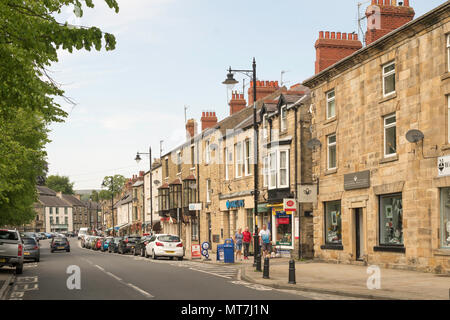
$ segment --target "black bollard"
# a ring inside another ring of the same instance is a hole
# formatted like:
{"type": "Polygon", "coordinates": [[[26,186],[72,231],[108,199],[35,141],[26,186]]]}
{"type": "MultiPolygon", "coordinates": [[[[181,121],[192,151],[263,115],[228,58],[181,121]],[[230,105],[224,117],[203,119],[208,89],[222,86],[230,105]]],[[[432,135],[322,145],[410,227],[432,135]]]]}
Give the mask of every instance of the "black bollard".
{"type": "Polygon", "coordinates": [[[289,284],[296,284],[295,273],[295,262],[292,258],[289,262],[289,284]]]}
{"type": "Polygon", "coordinates": [[[261,268],[261,255],[258,253],[256,257],[256,271],[262,272],[260,271],[262,271],[261,268]]]}
{"type": "Polygon", "coordinates": [[[269,259],[267,256],[264,260],[264,267],[263,278],[265,279],[269,279],[269,259]]]}

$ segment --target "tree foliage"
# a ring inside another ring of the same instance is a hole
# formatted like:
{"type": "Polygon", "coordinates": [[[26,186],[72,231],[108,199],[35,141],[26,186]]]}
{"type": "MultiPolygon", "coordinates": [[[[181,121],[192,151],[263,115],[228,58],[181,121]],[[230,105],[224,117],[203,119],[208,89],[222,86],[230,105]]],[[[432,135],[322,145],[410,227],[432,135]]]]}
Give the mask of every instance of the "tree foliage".
{"type": "Polygon", "coordinates": [[[102,185],[105,189],[100,192],[100,195],[106,198],[102,198],[103,200],[110,199],[111,199],[112,195],[116,196],[117,195],[121,192],[124,186],[127,179],[124,176],[120,175],[116,175],[112,176],[106,176],[103,180],[102,185]]]}
{"type": "Polygon", "coordinates": [[[73,187],[74,183],[70,182],[70,178],[66,176],[52,175],[47,178],[46,182],[46,186],[51,189],[57,192],[61,192],[65,194],[73,195],[74,193],[73,187]]]}
{"type": "MultiPolygon", "coordinates": [[[[62,89],[49,75],[49,67],[58,61],[58,50],[66,50],[71,53],[75,50],[99,50],[103,47],[107,50],[114,50],[116,43],[115,37],[108,33],[103,33],[98,27],[76,27],[57,20],[57,16],[69,5],[74,5],[76,14],[81,17],[85,8],[94,8],[94,0],[0,0],[0,182],[0,225],[16,225],[26,223],[33,219],[33,204],[36,200],[36,182],[44,182],[37,177],[45,177],[46,168],[44,164],[46,155],[44,148],[48,141],[46,128],[53,122],[63,122],[67,114],[56,101],[58,97],[65,97],[62,89]]],[[[118,12],[119,8],[116,0],[104,0],[108,6],[118,12]]]]}

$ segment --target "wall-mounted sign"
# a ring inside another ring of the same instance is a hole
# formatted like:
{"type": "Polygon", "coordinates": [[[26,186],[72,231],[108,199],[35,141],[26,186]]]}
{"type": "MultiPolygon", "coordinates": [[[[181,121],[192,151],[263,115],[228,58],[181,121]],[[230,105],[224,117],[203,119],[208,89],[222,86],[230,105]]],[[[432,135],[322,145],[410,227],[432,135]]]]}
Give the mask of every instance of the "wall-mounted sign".
{"type": "Polygon", "coordinates": [[[213,234],[212,239],[214,243],[218,243],[220,240],[220,236],[218,235],[214,235],[213,234]]]}
{"type": "Polygon", "coordinates": [[[226,203],[227,210],[228,209],[234,209],[241,208],[245,206],[245,202],[244,200],[240,200],[230,201],[228,200],[226,203]]]}
{"type": "Polygon", "coordinates": [[[283,199],[283,207],[284,211],[296,211],[297,209],[296,203],[295,199],[283,199]]]}
{"type": "Polygon", "coordinates": [[[189,210],[192,211],[198,211],[202,210],[202,203],[192,203],[190,204],[189,205],[189,210]]]}
{"type": "Polygon", "coordinates": [[[446,155],[448,156],[439,157],[438,160],[437,167],[438,165],[438,177],[447,176],[449,176],[450,174],[450,155],[446,155]]]}
{"type": "Polygon", "coordinates": [[[313,184],[309,185],[299,185],[299,189],[298,187],[299,192],[298,197],[298,201],[301,203],[316,203],[317,201],[317,186],[316,184],[313,184]]]}
{"type": "Polygon", "coordinates": [[[358,189],[369,188],[370,186],[370,170],[365,171],[347,174],[344,175],[344,190],[353,190],[358,189]]]}

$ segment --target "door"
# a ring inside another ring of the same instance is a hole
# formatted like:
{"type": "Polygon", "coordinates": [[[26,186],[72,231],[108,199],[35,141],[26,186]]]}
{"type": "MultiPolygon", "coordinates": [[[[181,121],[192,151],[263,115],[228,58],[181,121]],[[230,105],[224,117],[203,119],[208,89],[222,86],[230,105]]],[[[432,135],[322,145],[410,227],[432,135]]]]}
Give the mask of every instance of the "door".
{"type": "Polygon", "coordinates": [[[356,260],[362,260],[362,259],[364,255],[364,245],[363,224],[363,212],[362,208],[358,208],[354,210],[355,214],[354,224],[355,228],[355,246],[356,252],[355,254],[356,260]]]}

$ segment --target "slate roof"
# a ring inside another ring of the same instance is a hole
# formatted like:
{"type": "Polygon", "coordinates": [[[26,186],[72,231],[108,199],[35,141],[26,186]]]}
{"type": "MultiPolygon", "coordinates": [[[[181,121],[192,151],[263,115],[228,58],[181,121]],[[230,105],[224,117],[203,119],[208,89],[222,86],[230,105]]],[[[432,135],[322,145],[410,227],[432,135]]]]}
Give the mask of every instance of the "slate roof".
{"type": "Polygon", "coordinates": [[[62,196],[64,200],[71,204],[71,205],[76,206],[83,206],[84,208],[85,204],[83,202],[74,196],[73,195],[69,195],[63,194],[62,196]]]}
{"type": "Polygon", "coordinates": [[[83,203],[85,207],[92,209],[96,209],[98,210],[102,209],[101,205],[99,203],[92,201],[86,200],[82,200],[83,203]]]}
{"type": "Polygon", "coordinates": [[[39,195],[54,196],[56,196],[56,192],[47,187],[43,186],[36,186],[37,190],[39,195]]]}
{"type": "Polygon", "coordinates": [[[72,207],[72,205],[68,202],[56,196],[40,195],[39,196],[39,202],[48,207],[72,207]]]}

